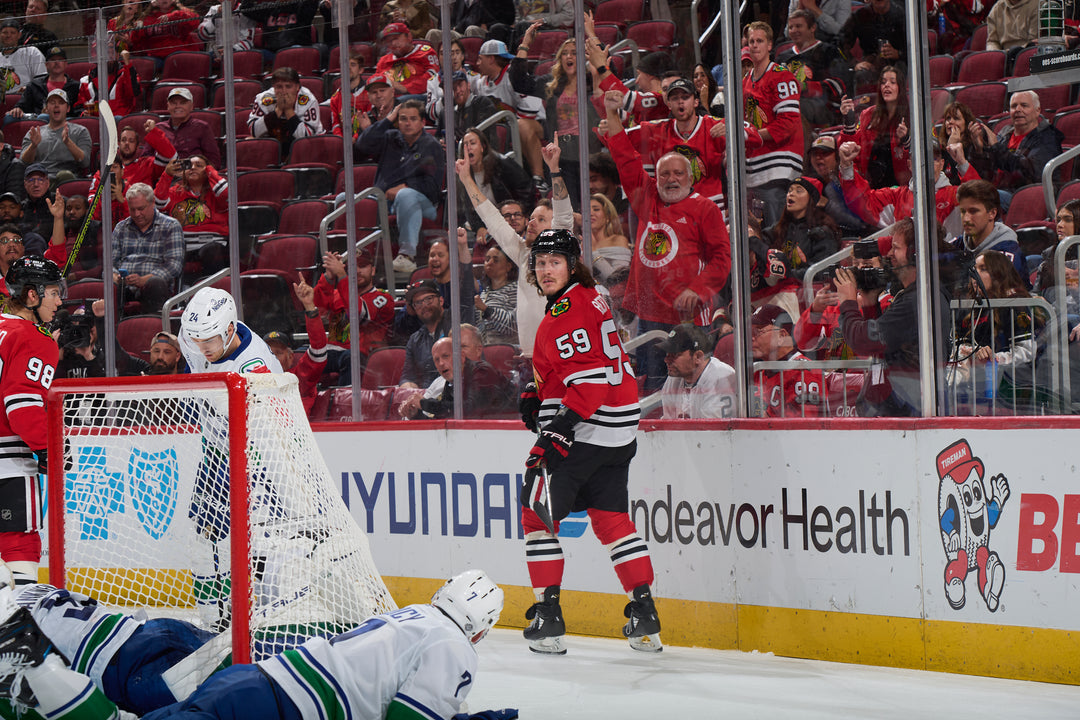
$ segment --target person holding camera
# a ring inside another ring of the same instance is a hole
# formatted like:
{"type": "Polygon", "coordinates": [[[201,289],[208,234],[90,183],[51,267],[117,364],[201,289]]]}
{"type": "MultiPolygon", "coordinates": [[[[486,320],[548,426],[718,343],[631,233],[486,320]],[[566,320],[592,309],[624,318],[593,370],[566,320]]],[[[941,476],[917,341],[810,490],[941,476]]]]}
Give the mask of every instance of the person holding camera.
{"type": "Polygon", "coordinates": [[[169,161],[155,188],[155,201],[159,210],[177,219],[181,224],[185,233],[209,233],[224,236],[228,234],[227,214],[228,198],[228,187],[226,179],[200,154],[181,160],[175,157],[169,161]]]}
{"type": "MultiPolygon", "coordinates": [[[[843,266],[837,265],[823,271],[821,278],[826,283],[815,295],[814,300],[795,324],[793,336],[799,350],[814,360],[836,360],[853,358],[857,354],[846,344],[840,331],[839,322],[839,296],[833,281],[836,273],[843,266]]],[[[858,290],[869,300],[875,298],[882,311],[886,310],[893,299],[887,288],[891,276],[882,263],[882,253],[888,254],[891,243],[890,237],[868,238],[857,241],[852,247],[852,264],[850,268],[854,276],[858,290]]]]}
{"type": "MultiPolygon", "coordinates": [[[[900,416],[909,417],[921,415],[921,398],[917,299],[915,289],[917,277],[915,234],[913,219],[907,218],[893,225],[891,243],[885,259],[896,282],[893,300],[883,312],[876,293],[860,290],[854,273],[851,269],[837,268],[834,281],[839,305],[838,310],[841,333],[844,341],[856,355],[876,358],[879,362],[870,370],[858,400],[858,415],[863,416],[900,416]]],[[[935,332],[943,339],[950,335],[951,318],[947,301],[942,295],[936,304],[935,332]]]]}

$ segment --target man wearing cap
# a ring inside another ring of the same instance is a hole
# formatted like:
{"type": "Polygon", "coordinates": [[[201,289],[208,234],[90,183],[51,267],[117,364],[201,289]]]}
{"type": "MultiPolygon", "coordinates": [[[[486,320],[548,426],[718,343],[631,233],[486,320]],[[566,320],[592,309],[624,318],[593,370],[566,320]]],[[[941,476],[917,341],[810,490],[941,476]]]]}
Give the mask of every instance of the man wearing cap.
{"type": "MultiPolygon", "coordinates": [[[[476,127],[483,121],[496,113],[496,108],[490,98],[477,95],[472,92],[469,74],[462,70],[453,72],[453,96],[455,141],[460,141],[469,128],[476,127]]],[[[441,85],[434,81],[429,84],[428,92],[427,115],[435,120],[436,127],[445,130],[444,101],[441,85]]],[[[489,140],[494,138],[494,127],[485,130],[489,140]]]]}
{"type": "Polygon", "coordinates": [[[0,291],[5,296],[9,295],[6,285],[2,281],[13,262],[24,256],[25,250],[22,234],[18,227],[10,223],[1,223],[0,228],[0,291]]]}
{"type": "Polygon", "coordinates": [[[149,353],[150,357],[149,367],[142,373],[145,375],[156,375],[179,374],[185,365],[177,336],[168,332],[162,331],[155,334],[151,341],[149,353]]]}
{"type": "MultiPolygon", "coordinates": [[[[328,253],[323,256],[323,274],[314,287],[314,306],[327,315],[330,348],[328,372],[338,372],[340,384],[346,385],[351,383],[351,361],[350,348],[351,328],[348,308],[349,292],[347,269],[342,257],[334,253],[328,253]]],[[[387,337],[394,323],[395,309],[393,297],[384,290],[376,288],[374,284],[375,268],[370,253],[361,250],[357,254],[358,340],[361,368],[365,366],[368,357],[373,350],[386,345],[387,337]]]]}
{"type": "Polygon", "coordinates": [[[0,223],[13,223],[17,224],[21,221],[22,213],[22,205],[18,195],[12,192],[4,192],[0,197],[0,223]]]}
{"type": "Polygon", "coordinates": [[[318,392],[318,384],[325,371],[327,358],[327,336],[314,301],[314,290],[303,278],[302,273],[298,282],[293,284],[293,288],[305,311],[305,326],[308,337],[308,348],[298,359],[295,353],[293,339],[290,333],[284,330],[273,330],[262,337],[280,364],[283,371],[292,373],[297,376],[300,395],[306,412],[310,413],[318,392]]]}
{"type": "Polygon", "coordinates": [[[429,79],[439,75],[439,63],[437,55],[432,47],[425,43],[414,44],[410,29],[405,23],[395,22],[389,24],[381,31],[380,38],[388,51],[377,60],[376,72],[385,75],[389,80],[397,95],[413,95],[426,97],[426,91],[429,79]]]}
{"type": "Polygon", "coordinates": [[[846,62],[836,45],[816,39],[816,23],[813,13],[804,9],[797,9],[788,16],[787,27],[788,35],[794,45],[777,55],[776,62],[785,66],[793,73],[800,84],[800,105],[804,114],[804,120],[808,126],[821,127],[840,124],[839,103],[846,90],[840,80],[847,69],[846,62]]]}
{"type": "MultiPolygon", "coordinates": [[[[754,375],[752,389],[753,404],[752,414],[759,417],[811,417],[828,416],[828,383],[823,371],[794,369],[783,370],[758,370],[754,375]]],[[[756,309],[751,316],[753,358],[757,361],[775,361],[796,362],[810,360],[797,350],[792,335],[792,319],[780,306],[765,304],[756,309]]]]}
{"type": "MultiPolygon", "coordinates": [[[[167,102],[168,122],[158,124],[180,159],[186,158],[196,154],[202,154],[213,167],[223,167],[219,145],[208,124],[191,116],[193,108],[193,96],[188,88],[176,87],[170,92],[167,102]]],[[[143,155],[153,155],[158,151],[152,146],[148,146],[143,155]]]]}
{"type": "Polygon", "coordinates": [[[418,388],[427,387],[438,375],[432,355],[432,349],[436,341],[450,334],[451,327],[450,316],[444,311],[441,294],[437,284],[432,280],[423,280],[411,286],[406,295],[406,303],[420,321],[421,327],[412,334],[406,343],[406,355],[399,386],[418,388]]]}
{"type": "MultiPolygon", "coordinates": [[[[713,202],[693,190],[691,161],[680,153],[669,153],[657,159],[655,180],[646,173],[641,158],[621,126],[618,114],[624,99],[619,91],[608,91],[604,99],[607,116],[607,144],[618,167],[623,184],[639,223],[623,308],[637,315],[641,331],[660,329],[666,332],[679,323],[688,321],[704,327],[710,323],[714,298],[726,284],[731,266],[731,252],[726,225],[719,209],[713,202]]],[[[647,345],[638,350],[638,373],[645,375],[646,390],[659,389],[667,374],[660,351],[647,345]]]]}
{"type": "Polygon", "coordinates": [[[399,231],[399,252],[393,263],[394,272],[408,275],[416,269],[415,257],[418,247],[422,218],[434,220],[441,197],[441,188],[444,175],[445,150],[436,138],[424,132],[423,105],[419,100],[408,100],[393,108],[387,117],[366,128],[353,146],[357,152],[377,158],[378,166],[374,184],[386,193],[387,201],[392,203],[390,210],[396,215],[399,231]]]}
{"type": "Polygon", "coordinates": [[[68,122],[67,115],[69,107],[68,95],[64,89],[57,88],[48,92],[44,109],[48,116],[48,123],[44,126],[33,126],[27,132],[23,140],[20,158],[26,165],[37,164],[44,165],[50,180],[56,180],[59,172],[68,171],[72,177],[83,175],[91,162],[92,140],[88,128],[68,122]]]}
{"type": "Polygon", "coordinates": [[[300,84],[299,74],[292,67],[280,67],[271,74],[272,87],[256,96],[247,122],[253,137],[272,137],[282,145],[282,158],[287,158],[293,140],[323,133],[318,101],[312,92],[300,84]]]}
{"type": "Polygon", "coordinates": [[[734,369],[711,355],[711,348],[705,330],[688,323],[681,323],[671,330],[665,340],[659,343],[659,349],[665,353],[668,376],[661,391],[663,419],[697,419],[734,417],[737,392],[734,369]]]}
{"type": "Polygon", "coordinates": [[[79,94],[79,83],[77,79],[71,78],[66,74],[67,66],[66,52],[60,46],[52,46],[46,50],[45,61],[47,76],[36,77],[27,84],[18,103],[6,115],[19,120],[26,115],[37,115],[43,112],[46,98],[51,91],[58,89],[63,90],[67,97],[69,108],[74,108],[79,94]]]}
{"type": "Polygon", "coordinates": [[[721,120],[708,115],[698,115],[696,111],[699,103],[698,97],[692,82],[686,78],[678,77],[667,83],[664,93],[664,102],[670,113],[670,118],[645,122],[626,131],[626,135],[641,156],[646,172],[655,176],[655,162],[669,152],[678,152],[690,161],[694,191],[714,202],[723,210],[725,204],[723,191],[725,138],[720,132],[723,127],[721,120]]]}
{"type": "Polygon", "coordinates": [[[21,204],[21,213],[17,221],[27,243],[36,249],[36,240],[51,237],[54,218],[48,206],[55,196],[55,192],[50,189],[49,179],[44,165],[36,162],[26,167],[24,174],[24,187],[26,191],[26,197],[21,204]]]}
{"type": "Polygon", "coordinates": [[[743,78],[744,112],[742,120],[759,133],[761,144],[747,142],[746,179],[752,195],[764,203],[764,226],[771,226],[779,219],[784,207],[784,197],[791,181],[802,173],[804,147],[799,85],[794,75],[783,66],[771,61],[770,56],[773,45],[773,30],[766,22],[754,21],[747,26],[747,45],[753,65],[751,71],[743,78]]]}
{"type": "Polygon", "coordinates": [[[473,84],[472,90],[476,95],[489,97],[498,111],[507,110],[517,115],[517,122],[526,168],[533,177],[535,183],[543,195],[551,189],[544,179],[544,165],[540,150],[544,131],[541,124],[545,119],[545,109],[542,100],[538,97],[520,92],[514,87],[509,70],[511,62],[516,57],[509,52],[504,42],[492,39],[484,42],[479,49],[476,67],[478,77],[473,84]]]}
{"type": "Polygon", "coordinates": [[[47,18],[48,4],[47,0],[28,0],[25,11],[24,23],[20,35],[20,44],[36,46],[42,53],[47,54],[48,49],[56,45],[59,41],[56,34],[44,27],[43,23],[47,18]]]}
{"type": "Polygon", "coordinates": [[[867,234],[871,226],[851,211],[845,200],[839,176],[837,145],[837,136],[832,134],[822,134],[814,140],[809,150],[806,163],[811,171],[810,175],[822,183],[821,199],[819,205],[836,223],[840,230],[841,237],[857,236],[861,237],[867,234]]]}
{"type": "Polygon", "coordinates": [[[37,47],[20,44],[21,23],[12,17],[0,21],[0,91],[7,93],[21,93],[26,85],[35,77],[46,74],[44,55],[37,47]]]}

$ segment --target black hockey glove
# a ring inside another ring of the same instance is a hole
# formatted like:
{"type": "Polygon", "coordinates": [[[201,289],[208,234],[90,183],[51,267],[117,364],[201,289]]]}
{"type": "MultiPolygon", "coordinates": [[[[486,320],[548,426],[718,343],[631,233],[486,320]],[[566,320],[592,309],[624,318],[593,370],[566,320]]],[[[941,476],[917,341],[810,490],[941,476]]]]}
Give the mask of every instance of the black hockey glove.
{"type": "Polygon", "coordinates": [[[527,468],[535,468],[542,464],[550,471],[554,471],[557,467],[567,456],[573,444],[575,433],[574,428],[583,419],[569,408],[562,406],[553,419],[539,432],[539,436],[527,459],[526,464],[527,468]]]}
{"type": "Polygon", "coordinates": [[[538,429],[537,422],[538,413],[541,406],[541,402],[538,396],[538,389],[535,382],[529,382],[525,386],[520,396],[519,403],[519,409],[522,420],[528,430],[536,433],[538,429]]]}
{"type": "Polygon", "coordinates": [[[37,460],[38,472],[41,474],[47,474],[48,470],[48,463],[47,450],[43,448],[43,449],[34,452],[37,460]]]}

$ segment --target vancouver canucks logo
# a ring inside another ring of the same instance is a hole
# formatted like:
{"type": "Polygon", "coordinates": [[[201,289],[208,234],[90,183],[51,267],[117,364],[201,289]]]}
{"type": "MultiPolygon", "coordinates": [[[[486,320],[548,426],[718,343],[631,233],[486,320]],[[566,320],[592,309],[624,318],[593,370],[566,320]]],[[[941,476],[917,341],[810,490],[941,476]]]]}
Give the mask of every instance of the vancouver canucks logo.
{"type": "Polygon", "coordinates": [[[563,298],[554,304],[550,312],[551,317],[557,317],[570,309],[571,305],[568,298],[563,298]]]}

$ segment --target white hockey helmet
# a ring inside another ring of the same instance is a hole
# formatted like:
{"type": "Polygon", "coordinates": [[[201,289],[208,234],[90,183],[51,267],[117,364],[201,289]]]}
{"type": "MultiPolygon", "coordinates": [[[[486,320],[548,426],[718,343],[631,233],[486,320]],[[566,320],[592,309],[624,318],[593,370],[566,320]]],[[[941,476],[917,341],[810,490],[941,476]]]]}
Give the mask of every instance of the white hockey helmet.
{"type": "Polygon", "coordinates": [[[473,644],[478,643],[498,621],[504,602],[504,592],[481,570],[468,570],[449,579],[432,597],[431,604],[439,609],[461,629],[473,644]]]}
{"type": "Polygon", "coordinates": [[[236,329],[237,312],[234,300],[226,290],[210,287],[206,287],[201,289],[192,297],[183,313],[181,323],[181,332],[189,340],[205,340],[218,336],[222,338],[224,347],[228,348],[236,329]]]}

